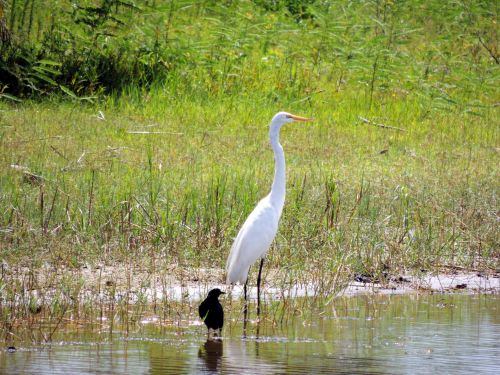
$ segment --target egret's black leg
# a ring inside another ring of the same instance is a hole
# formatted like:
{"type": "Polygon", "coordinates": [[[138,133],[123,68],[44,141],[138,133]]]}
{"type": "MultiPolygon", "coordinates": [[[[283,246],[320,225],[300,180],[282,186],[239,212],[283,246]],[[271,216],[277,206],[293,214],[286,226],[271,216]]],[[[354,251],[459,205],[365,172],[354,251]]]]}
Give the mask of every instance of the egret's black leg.
{"type": "Polygon", "coordinates": [[[247,288],[248,278],[244,285],[244,301],[245,299],[244,306],[244,318],[245,324],[248,318],[248,303],[247,288]]]}
{"type": "Polygon", "coordinates": [[[248,305],[247,292],[247,288],[248,278],[244,285],[244,312],[243,331],[243,337],[246,337],[246,331],[248,316],[248,305]]]}
{"type": "Polygon", "coordinates": [[[264,260],[262,257],[260,265],[259,270],[257,281],[257,316],[260,317],[260,291],[261,275],[264,262],[264,260]]]}

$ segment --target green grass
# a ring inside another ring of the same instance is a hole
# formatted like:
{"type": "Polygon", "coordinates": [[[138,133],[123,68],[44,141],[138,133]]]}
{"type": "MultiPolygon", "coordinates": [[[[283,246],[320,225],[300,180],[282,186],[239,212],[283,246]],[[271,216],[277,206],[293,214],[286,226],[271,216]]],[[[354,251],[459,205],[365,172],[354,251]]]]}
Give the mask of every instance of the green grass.
{"type": "Polygon", "coordinates": [[[28,41],[58,64],[60,71],[51,74],[75,93],[94,97],[86,100],[54,95],[53,85],[41,86],[41,96],[15,104],[6,96],[0,106],[0,256],[9,266],[37,268],[44,264],[77,268],[85,264],[128,262],[162,268],[172,264],[184,267],[223,267],[233,239],[246,216],[271,187],[274,158],[268,144],[267,124],[274,113],[282,109],[317,119],[309,125],[291,124],[284,128],[281,136],[287,158],[288,194],[278,236],[267,259],[278,283],[320,281],[331,286],[340,270],[346,277],[356,271],[377,274],[456,266],[477,269],[498,268],[499,69],[494,59],[498,10],[496,2],[442,4],[438,1],[400,2],[336,2],[330,5],[314,4],[307,9],[311,16],[299,21],[284,8],[273,12],[251,2],[203,3],[176,1],[156,9],[145,1],[133,15],[122,10],[129,26],[113,28],[114,37],[92,36],[61,14],[63,28],[50,32],[41,20],[39,36],[28,41]],[[144,66],[165,67],[160,73],[106,86],[110,70],[98,71],[97,56],[119,62],[121,78],[145,73],[144,66]],[[91,38],[95,48],[89,48],[89,39],[74,40],[61,55],[42,44],[45,38],[81,34],[91,38]],[[84,59],[79,81],[65,71],[78,58],[84,59]],[[14,164],[44,178],[42,186],[30,182],[14,164]],[[361,122],[360,118],[406,130],[387,129],[361,122]],[[130,134],[135,131],[162,132],[154,134],[130,134]],[[155,45],[156,52],[143,52],[155,45]]]}
{"type": "MultiPolygon", "coordinates": [[[[219,96],[202,105],[185,102],[161,109],[162,93],[156,92],[152,103],[133,110],[113,106],[89,107],[67,104],[44,104],[26,105],[3,112],[2,161],[2,259],[58,260],[78,267],[86,261],[119,261],[132,254],[142,258],[152,249],[167,262],[198,266],[204,264],[222,267],[232,240],[245,217],[260,198],[268,192],[273,175],[273,155],[268,145],[266,124],[275,107],[271,102],[258,110],[252,99],[231,106],[219,96]],[[27,184],[19,171],[8,167],[11,163],[24,166],[46,179],[43,186],[27,184]],[[128,134],[138,130],[168,132],[164,134],[128,134]],[[99,107],[106,119],[98,120],[99,107]]],[[[309,125],[288,125],[281,134],[288,162],[288,195],[275,251],[271,252],[271,264],[276,267],[288,264],[303,268],[330,267],[344,255],[357,267],[426,267],[443,263],[455,263],[472,267],[492,265],[496,260],[496,201],[498,174],[497,132],[488,114],[484,119],[461,114],[438,114],[427,120],[417,120],[418,104],[393,99],[385,113],[371,110],[370,117],[406,128],[404,133],[363,124],[355,120],[357,103],[356,95],[325,92],[312,109],[290,106],[291,111],[316,117],[316,122],[309,125]]]]}

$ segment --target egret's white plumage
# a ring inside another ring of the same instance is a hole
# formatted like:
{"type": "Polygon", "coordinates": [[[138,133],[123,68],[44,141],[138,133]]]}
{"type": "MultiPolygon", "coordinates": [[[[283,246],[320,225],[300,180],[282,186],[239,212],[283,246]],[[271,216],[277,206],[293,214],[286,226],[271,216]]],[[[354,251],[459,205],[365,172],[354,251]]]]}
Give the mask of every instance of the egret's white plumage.
{"type": "Polygon", "coordinates": [[[246,220],[239,232],[232,246],[226,263],[227,283],[232,284],[238,283],[245,284],[247,279],[250,266],[255,263],[258,259],[263,259],[276,235],[279,221],[285,201],[286,185],[285,160],[284,152],[279,140],[279,133],[282,126],[288,122],[297,121],[311,121],[309,119],[284,112],[279,112],[273,118],[271,122],[269,132],[270,142],[274,152],[275,158],[275,170],[274,179],[270,193],[259,202],[246,220]]]}

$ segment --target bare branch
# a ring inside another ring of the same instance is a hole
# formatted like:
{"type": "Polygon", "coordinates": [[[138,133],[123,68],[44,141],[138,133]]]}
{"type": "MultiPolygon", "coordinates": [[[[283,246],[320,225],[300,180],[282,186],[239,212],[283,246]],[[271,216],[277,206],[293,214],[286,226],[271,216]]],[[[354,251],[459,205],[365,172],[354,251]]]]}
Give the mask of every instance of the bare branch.
{"type": "Polygon", "coordinates": [[[388,129],[396,130],[406,132],[407,130],[402,128],[396,127],[378,123],[375,123],[370,120],[360,116],[358,116],[359,121],[360,120],[364,123],[375,126],[388,129]]]}
{"type": "Polygon", "coordinates": [[[128,134],[162,134],[179,135],[183,135],[183,133],[177,132],[172,132],[154,131],[127,131],[128,134]]]}
{"type": "Polygon", "coordinates": [[[500,62],[499,58],[488,46],[482,39],[479,33],[475,34],[477,35],[479,41],[483,47],[487,50],[490,55],[494,60],[497,63],[495,64],[500,64],[500,62]]]}

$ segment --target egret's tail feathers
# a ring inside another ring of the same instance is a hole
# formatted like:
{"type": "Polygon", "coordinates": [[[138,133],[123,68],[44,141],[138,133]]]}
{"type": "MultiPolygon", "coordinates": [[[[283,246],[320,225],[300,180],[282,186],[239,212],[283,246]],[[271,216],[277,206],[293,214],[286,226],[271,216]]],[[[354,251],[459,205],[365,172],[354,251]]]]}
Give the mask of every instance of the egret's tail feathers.
{"type": "Polygon", "coordinates": [[[230,264],[227,270],[226,283],[229,284],[245,284],[248,276],[249,268],[250,267],[242,267],[234,264],[230,264]]]}

